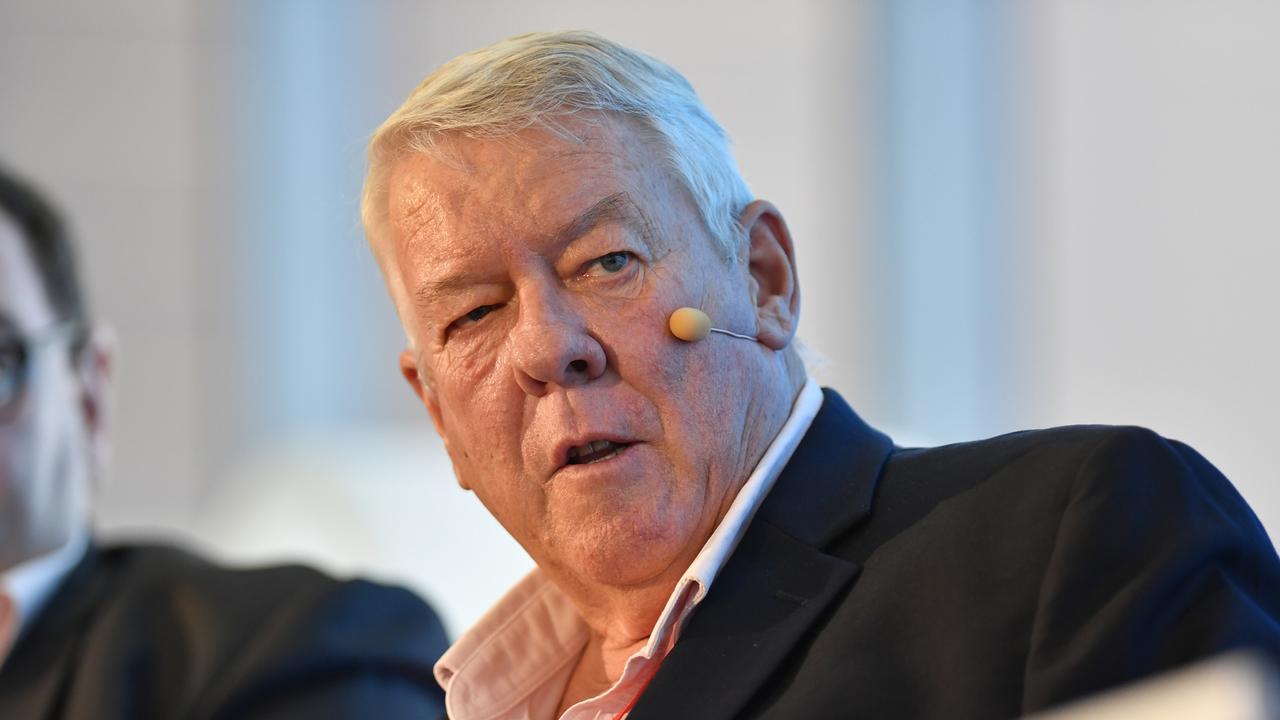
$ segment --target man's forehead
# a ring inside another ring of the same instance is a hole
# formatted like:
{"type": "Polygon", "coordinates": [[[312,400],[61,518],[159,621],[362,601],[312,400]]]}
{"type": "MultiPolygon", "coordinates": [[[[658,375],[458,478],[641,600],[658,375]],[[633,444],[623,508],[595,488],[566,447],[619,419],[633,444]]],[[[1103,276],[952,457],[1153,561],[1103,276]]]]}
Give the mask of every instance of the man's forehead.
{"type": "Polygon", "coordinates": [[[432,196],[471,196],[477,189],[498,192],[503,190],[528,187],[539,182],[584,173],[599,176],[631,177],[641,170],[626,144],[598,139],[585,144],[549,136],[543,131],[531,130],[516,136],[491,139],[467,138],[445,142],[432,152],[412,153],[397,161],[390,177],[390,189],[395,196],[391,209],[395,213],[411,212],[432,196]]]}
{"type": "Polygon", "coordinates": [[[532,129],[515,137],[491,139],[454,139],[442,145],[440,153],[414,155],[400,160],[389,176],[389,217],[394,241],[406,250],[420,243],[430,243],[433,256],[455,254],[461,256],[470,251],[439,241],[465,235],[499,238],[515,233],[549,235],[609,195],[625,194],[625,200],[600,209],[621,216],[626,206],[637,208],[645,204],[643,171],[628,146],[597,137],[582,143],[552,135],[549,131],[532,129]]]}

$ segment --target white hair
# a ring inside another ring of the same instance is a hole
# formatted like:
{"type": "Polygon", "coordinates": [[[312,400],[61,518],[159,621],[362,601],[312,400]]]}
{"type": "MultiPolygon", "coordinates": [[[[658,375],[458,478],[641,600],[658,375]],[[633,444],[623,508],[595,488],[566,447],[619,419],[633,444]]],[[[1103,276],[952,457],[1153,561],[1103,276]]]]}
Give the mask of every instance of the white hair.
{"type": "Polygon", "coordinates": [[[736,257],[745,242],[737,217],[753,198],[734,161],[727,136],[682,75],[662,62],[586,31],[522,34],[452,59],[427,77],[373,134],[369,149],[369,167],[362,198],[362,219],[376,254],[388,211],[385,177],[394,160],[408,153],[432,153],[439,135],[455,131],[467,137],[493,138],[507,136],[536,125],[560,131],[555,119],[584,112],[615,113],[633,120],[655,142],[670,173],[688,190],[707,229],[726,257],[736,257]]]}

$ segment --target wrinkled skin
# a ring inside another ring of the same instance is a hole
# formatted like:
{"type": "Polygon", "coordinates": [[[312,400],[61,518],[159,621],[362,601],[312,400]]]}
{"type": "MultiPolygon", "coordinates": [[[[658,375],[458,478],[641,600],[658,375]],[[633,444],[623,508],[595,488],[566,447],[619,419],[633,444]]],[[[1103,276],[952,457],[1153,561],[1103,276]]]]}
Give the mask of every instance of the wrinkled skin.
{"type": "MultiPolygon", "coordinates": [[[[648,599],[639,616],[655,615],[679,576],[698,552],[784,420],[804,376],[790,345],[799,308],[790,237],[776,208],[757,200],[740,217],[750,239],[737,258],[724,258],[699,220],[690,196],[655,161],[656,153],[625,120],[599,115],[565,122],[582,142],[535,127],[504,139],[444,138],[439,154],[405,156],[387,174],[387,225],[378,255],[414,348],[402,357],[402,368],[445,442],[457,476],[581,608],[613,589],[648,599]],[[672,338],[665,325],[670,312],[682,306],[702,307],[719,327],[759,336],[759,343],[716,336],[691,344],[672,338]],[[627,444],[619,454],[594,465],[565,465],[565,448],[599,438],[627,444]]],[[[651,628],[652,617],[636,621],[635,630],[651,628]]]]}

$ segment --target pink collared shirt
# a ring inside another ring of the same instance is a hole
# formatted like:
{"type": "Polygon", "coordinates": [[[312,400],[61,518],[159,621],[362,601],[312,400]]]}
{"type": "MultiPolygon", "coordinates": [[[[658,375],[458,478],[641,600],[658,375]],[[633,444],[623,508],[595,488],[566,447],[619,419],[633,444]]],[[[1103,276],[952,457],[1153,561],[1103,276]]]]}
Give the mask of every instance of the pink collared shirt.
{"type": "MultiPolygon", "coordinates": [[[[554,716],[576,662],[588,640],[589,629],[572,604],[537,568],[520,581],[443,655],[433,669],[438,682],[445,689],[447,716],[453,720],[542,720],[554,716]]],[[[730,509],[676,585],[645,646],[629,658],[618,681],[603,693],[575,704],[561,715],[559,720],[613,720],[620,718],[647,684],[677,640],[687,619],[705,596],[754,515],[816,415],[822,403],[822,394],[815,381],[810,378],[798,395],[788,419],[736,497],[730,509]]]]}

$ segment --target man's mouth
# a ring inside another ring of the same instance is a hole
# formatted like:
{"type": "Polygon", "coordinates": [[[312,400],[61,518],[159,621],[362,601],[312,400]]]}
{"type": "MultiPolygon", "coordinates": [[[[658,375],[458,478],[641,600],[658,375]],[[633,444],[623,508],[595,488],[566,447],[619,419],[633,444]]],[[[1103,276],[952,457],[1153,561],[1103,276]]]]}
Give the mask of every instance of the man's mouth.
{"type": "Polygon", "coordinates": [[[590,464],[607,460],[616,456],[630,445],[626,443],[617,443],[606,440],[599,440],[569,448],[567,455],[567,465],[590,464]]]}

